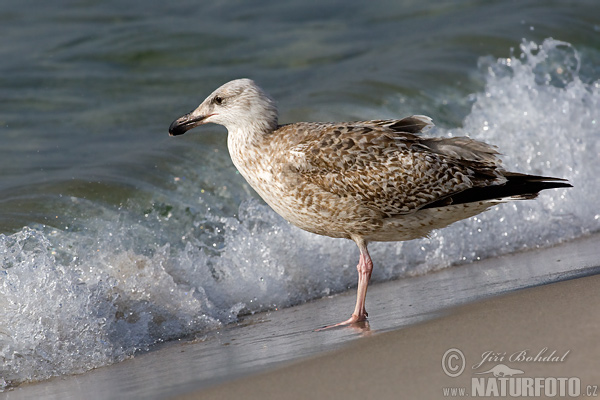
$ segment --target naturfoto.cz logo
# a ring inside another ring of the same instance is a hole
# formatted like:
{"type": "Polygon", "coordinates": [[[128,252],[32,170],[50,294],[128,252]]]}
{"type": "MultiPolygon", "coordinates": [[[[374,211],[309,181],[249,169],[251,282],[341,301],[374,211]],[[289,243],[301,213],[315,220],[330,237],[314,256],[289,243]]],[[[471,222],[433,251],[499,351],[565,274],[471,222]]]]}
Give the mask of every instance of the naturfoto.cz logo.
{"type": "MultiPolygon", "coordinates": [[[[471,387],[446,387],[442,390],[444,397],[578,397],[582,396],[591,397],[598,397],[598,385],[590,385],[582,386],[580,378],[572,376],[560,377],[527,377],[526,367],[536,363],[564,363],[570,351],[560,352],[543,347],[540,351],[520,350],[512,353],[488,351],[482,353],[480,359],[466,371],[471,374],[471,387]]],[[[467,360],[463,352],[456,348],[450,348],[442,356],[442,369],[447,376],[454,378],[461,376],[466,370],[467,360]]]]}

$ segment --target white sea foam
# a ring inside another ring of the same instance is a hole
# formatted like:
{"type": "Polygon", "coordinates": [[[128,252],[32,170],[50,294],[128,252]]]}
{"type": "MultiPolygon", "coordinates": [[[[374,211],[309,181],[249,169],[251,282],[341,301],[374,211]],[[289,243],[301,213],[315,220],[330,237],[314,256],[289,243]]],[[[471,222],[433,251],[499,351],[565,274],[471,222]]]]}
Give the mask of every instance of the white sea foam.
{"type": "MultiPolygon", "coordinates": [[[[219,195],[204,196],[201,203],[189,205],[198,195],[194,182],[181,180],[176,192],[159,199],[143,219],[129,209],[105,209],[74,229],[59,230],[47,227],[27,227],[12,235],[0,235],[0,357],[2,361],[1,388],[24,382],[83,371],[118,361],[154,343],[205,331],[236,320],[238,314],[284,307],[340,291],[355,285],[358,251],[352,242],[315,236],[291,226],[256,199],[242,202],[237,218],[213,212],[219,195]]],[[[461,128],[432,132],[441,135],[465,135],[496,144],[504,155],[506,169],[567,178],[575,188],[546,191],[537,200],[504,204],[478,216],[432,233],[431,238],[402,243],[373,244],[370,249],[375,263],[374,280],[382,280],[416,274],[534,246],[545,246],[600,230],[600,217],[596,197],[600,187],[600,171],[597,165],[600,148],[600,81],[580,78],[580,55],[568,44],[549,39],[541,45],[522,43],[520,56],[497,60],[482,58],[479,68],[486,81],[485,90],[473,96],[473,108],[461,128]]]]}

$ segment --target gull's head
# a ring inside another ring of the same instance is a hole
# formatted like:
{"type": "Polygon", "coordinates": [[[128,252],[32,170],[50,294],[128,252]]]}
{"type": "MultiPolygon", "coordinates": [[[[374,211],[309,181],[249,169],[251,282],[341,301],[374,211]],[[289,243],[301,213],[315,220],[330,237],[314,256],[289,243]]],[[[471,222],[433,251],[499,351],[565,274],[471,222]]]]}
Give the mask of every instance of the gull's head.
{"type": "Polygon", "coordinates": [[[231,132],[246,130],[268,133],[276,129],[278,122],[278,113],[274,101],[259,87],[251,79],[237,79],[224,84],[207,97],[195,110],[173,121],[169,128],[170,136],[180,135],[197,126],[208,123],[213,123],[225,126],[231,132]]]}

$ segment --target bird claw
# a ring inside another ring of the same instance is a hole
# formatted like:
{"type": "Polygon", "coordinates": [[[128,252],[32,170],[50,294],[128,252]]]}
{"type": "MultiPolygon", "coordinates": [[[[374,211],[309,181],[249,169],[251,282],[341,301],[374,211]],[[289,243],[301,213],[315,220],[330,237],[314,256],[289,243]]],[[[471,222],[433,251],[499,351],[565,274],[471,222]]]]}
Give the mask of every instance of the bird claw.
{"type": "Polygon", "coordinates": [[[333,328],[346,327],[358,328],[362,330],[369,327],[368,321],[367,319],[368,315],[365,311],[362,315],[358,315],[354,314],[348,319],[342,322],[333,325],[329,325],[321,328],[315,329],[315,331],[321,331],[328,330],[333,328]]]}

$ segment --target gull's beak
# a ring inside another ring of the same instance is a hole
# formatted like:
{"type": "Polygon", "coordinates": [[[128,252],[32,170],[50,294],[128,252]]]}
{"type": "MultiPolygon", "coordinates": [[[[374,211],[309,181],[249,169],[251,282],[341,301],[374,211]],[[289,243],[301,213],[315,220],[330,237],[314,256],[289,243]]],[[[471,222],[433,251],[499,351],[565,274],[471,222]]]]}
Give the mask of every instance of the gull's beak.
{"type": "Polygon", "coordinates": [[[169,132],[170,136],[174,136],[181,135],[193,128],[200,125],[204,124],[206,119],[215,114],[210,114],[206,115],[197,112],[198,110],[196,110],[186,114],[172,122],[169,128],[169,132]]]}

